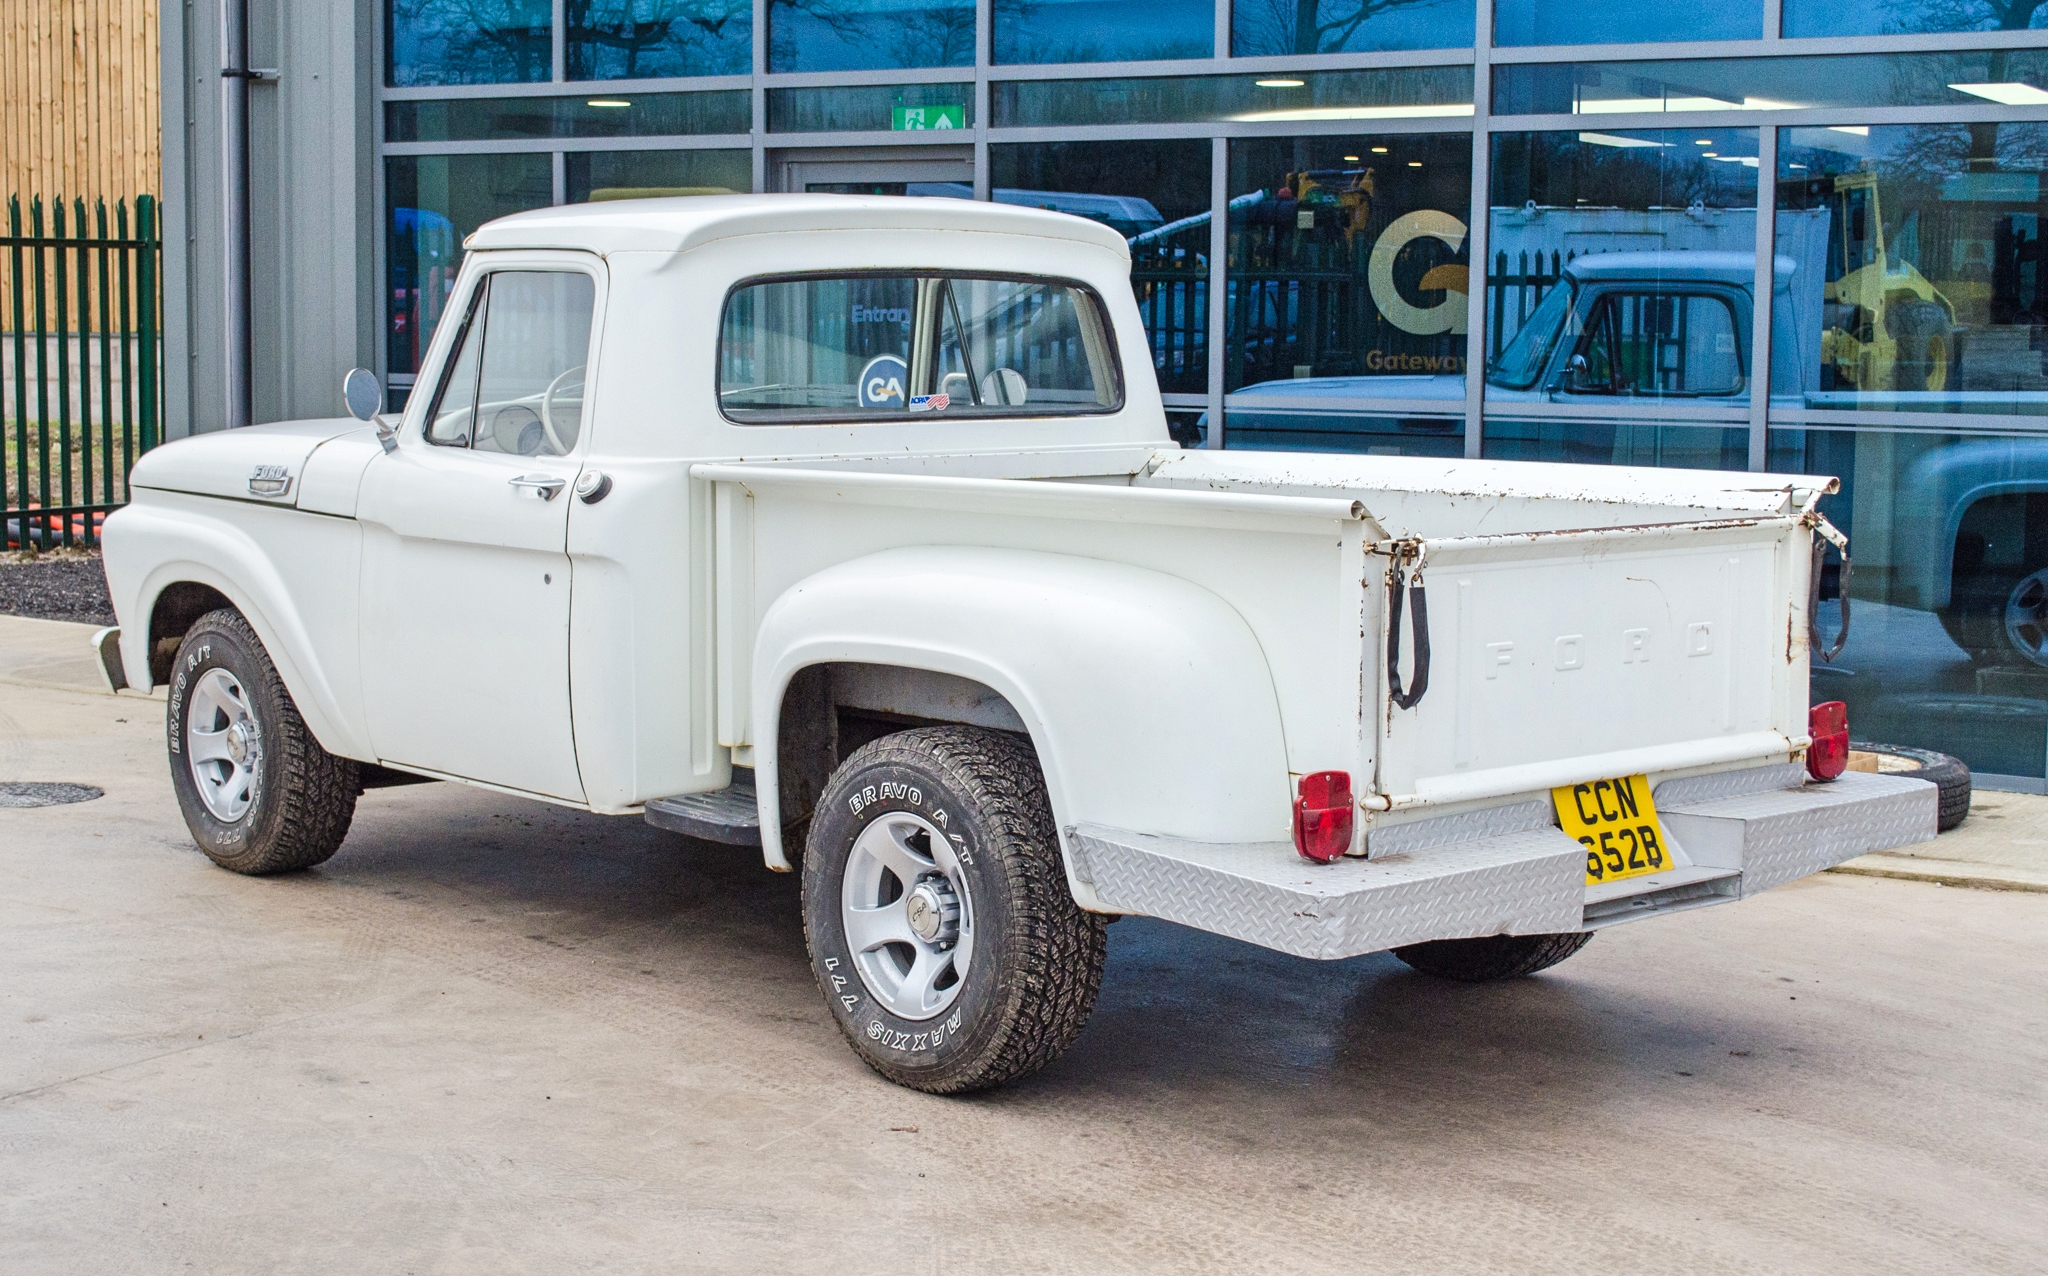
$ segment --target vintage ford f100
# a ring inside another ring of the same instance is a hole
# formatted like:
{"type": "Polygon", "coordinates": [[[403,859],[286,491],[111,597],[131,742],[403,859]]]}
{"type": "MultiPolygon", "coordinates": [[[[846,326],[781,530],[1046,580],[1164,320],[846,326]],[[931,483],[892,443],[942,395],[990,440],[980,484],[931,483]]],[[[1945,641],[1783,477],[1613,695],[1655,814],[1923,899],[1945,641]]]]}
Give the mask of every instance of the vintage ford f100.
{"type": "Polygon", "coordinates": [[[135,466],[133,503],[106,522],[106,564],[121,625],[100,649],[115,685],[168,686],[169,763],[187,824],[210,857],[238,873],[301,870],[337,851],[363,787],[416,777],[465,782],[759,848],[768,868],[801,871],[808,949],[829,1008],[860,1057],[894,1081],[942,1093],[995,1085],[1054,1059],[1081,1029],[1096,996],[1112,917],[1147,914],[1315,959],[1391,950],[1419,970],[1469,980],[1521,975],[1563,960],[1603,926],[1739,899],[1861,853],[1934,836],[1935,786],[1891,775],[1841,773],[1847,730],[1827,706],[1808,712],[1810,629],[1829,478],[1180,448],[1171,441],[1119,235],[1079,217],[968,201],[769,195],[636,201],[520,213],[477,231],[402,415],[294,422],[205,434],[156,449],[135,466]]]}

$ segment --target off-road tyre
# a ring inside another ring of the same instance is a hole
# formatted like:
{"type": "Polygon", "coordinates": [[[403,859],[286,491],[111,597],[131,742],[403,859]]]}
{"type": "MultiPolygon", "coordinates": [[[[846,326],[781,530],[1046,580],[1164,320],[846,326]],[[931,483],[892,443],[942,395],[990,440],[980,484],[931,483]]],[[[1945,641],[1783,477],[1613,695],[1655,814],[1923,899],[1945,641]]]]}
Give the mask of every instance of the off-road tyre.
{"type": "Polygon", "coordinates": [[[1527,976],[1555,965],[1581,950],[1593,936],[1588,932],[1529,935],[1499,935],[1476,938],[1438,940],[1395,948],[1393,954],[1412,968],[1425,974],[1465,982],[1485,982],[1527,976]]]}
{"type": "Polygon", "coordinates": [[[1894,389],[1901,391],[1939,391],[1947,388],[1953,363],[1954,341],[1947,314],[1936,303],[1915,301],[1893,307],[1887,314],[1888,334],[1895,340],[1897,352],[1894,361],[1894,389]]]}
{"type": "Polygon", "coordinates": [[[862,1061],[893,1082],[930,1093],[955,1094],[995,1087],[1043,1067],[1059,1057],[1083,1028],[1099,990],[1106,952],[1106,918],[1080,910],[1072,899],[1038,759],[1028,742],[1011,734],[970,727],[917,728],[871,741],[851,754],[831,776],[810,825],[802,870],[805,936],[815,975],[837,1025],[862,1061]],[[932,1018],[905,1018],[891,1012],[867,985],[848,944],[842,914],[846,875],[858,838],[874,823],[897,813],[918,816],[949,836],[974,947],[971,961],[948,1006],[932,1018]]]}
{"type": "Polygon", "coordinates": [[[1938,791],[1938,832],[1947,832],[1960,825],[1969,813],[1972,795],[1972,778],[1968,766],[1958,758],[1935,751],[1893,744],[1851,741],[1851,753],[1872,753],[1880,756],[1880,773],[1928,781],[1936,784],[1938,791]]]}
{"type": "Polygon", "coordinates": [[[199,848],[218,866],[245,875],[271,875],[309,868],[330,858],[340,846],[350,826],[361,786],[356,762],[327,753],[313,737],[253,629],[237,611],[222,608],[202,616],[183,637],[172,671],[167,712],[168,751],[173,784],[185,822],[199,848]],[[187,723],[193,708],[192,689],[215,668],[225,670],[243,690],[259,728],[261,747],[246,811],[230,822],[218,817],[205,804],[186,753],[187,723]]]}

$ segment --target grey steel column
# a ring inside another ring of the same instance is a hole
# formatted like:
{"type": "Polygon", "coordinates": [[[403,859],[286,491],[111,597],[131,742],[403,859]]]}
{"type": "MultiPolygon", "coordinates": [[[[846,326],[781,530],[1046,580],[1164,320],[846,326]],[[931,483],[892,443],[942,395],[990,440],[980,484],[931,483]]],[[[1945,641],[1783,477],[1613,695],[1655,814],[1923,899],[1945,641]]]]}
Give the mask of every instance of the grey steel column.
{"type": "Polygon", "coordinates": [[[1757,213],[1755,242],[1756,264],[1753,307],[1749,435],[1747,465],[1752,472],[1765,470],[1767,462],[1768,416],[1772,375],[1770,366],[1775,275],[1775,198],[1778,130],[1768,123],[1758,128],[1757,213]]]}
{"type": "Polygon", "coordinates": [[[1227,348],[1226,331],[1227,312],[1226,305],[1227,289],[1228,141],[1219,137],[1212,140],[1211,222],[1209,227],[1208,322],[1208,428],[1205,446],[1215,450],[1223,447],[1225,426],[1224,411],[1227,348]]]}
{"type": "Polygon", "coordinates": [[[1478,5],[1473,76],[1474,114],[1472,136],[1473,155],[1469,219],[1467,239],[1468,261],[1466,384],[1464,455],[1470,459],[1482,456],[1484,423],[1484,375],[1486,361],[1490,210],[1490,101],[1492,5],[1478,5]]]}

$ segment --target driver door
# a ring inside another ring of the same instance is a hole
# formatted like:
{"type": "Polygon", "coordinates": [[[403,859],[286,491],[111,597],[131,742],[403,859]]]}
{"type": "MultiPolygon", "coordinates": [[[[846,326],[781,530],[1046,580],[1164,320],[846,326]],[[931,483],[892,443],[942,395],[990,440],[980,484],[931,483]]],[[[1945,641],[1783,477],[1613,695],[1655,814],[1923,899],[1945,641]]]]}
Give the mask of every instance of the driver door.
{"type": "Polygon", "coordinates": [[[364,545],[360,586],[365,720],[379,759],[556,798],[583,800],[573,741],[568,678],[571,561],[566,552],[567,519],[584,425],[583,385],[603,281],[597,265],[575,254],[521,254],[478,274],[468,297],[445,320],[460,324],[438,371],[415,392],[429,394],[426,411],[409,415],[395,450],[377,456],[365,473],[357,507],[364,545]]]}

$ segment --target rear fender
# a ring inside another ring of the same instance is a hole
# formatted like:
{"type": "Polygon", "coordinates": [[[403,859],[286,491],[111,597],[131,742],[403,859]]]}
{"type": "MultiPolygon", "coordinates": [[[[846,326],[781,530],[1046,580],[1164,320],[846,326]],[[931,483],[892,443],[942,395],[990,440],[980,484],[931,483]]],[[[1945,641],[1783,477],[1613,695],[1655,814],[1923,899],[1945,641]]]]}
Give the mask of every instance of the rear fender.
{"type": "MultiPolygon", "coordinates": [[[[815,664],[851,662],[929,670],[977,681],[1005,697],[1021,719],[1038,753],[1064,850],[1064,830],[1080,822],[1215,842],[1285,841],[1289,836],[1289,779],[1279,706],[1265,655],[1241,615],[1212,592],[1165,573],[1097,560],[1037,552],[951,547],[895,549],[834,566],[789,588],[768,607],[756,639],[752,694],[756,757],[764,856],[771,868],[789,868],[780,837],[776,731],[783,697],[796,673],[815,664]]],[[[1095,903],[1091,886],[1075,880],[1069,855],[1068,879],[1083,907],[1095,903]]]]}
{"type": "MultiPolygon", "coordinates": [[[[370,761],[375,755],[360,729],[360,716],[344,712],[334,673],[325,668],[290,592],[270,558],[247,530],[202,511],[210,498],[190,498],[195,508],[170,508],[138,501],[109,516],[102,531],[107,579],[120,624],[122,664],[139,688],[150,680],[149,619],[165,588],[182,581],[206,585],[226,597],[252,626],[318,743],[332,754],[370,761]]],[[[357,582],[352,574],[330,583],[352,593],[357,582]]],[[[288,510],[262,511],[272,518],[309,518],[288,510]]]]}

